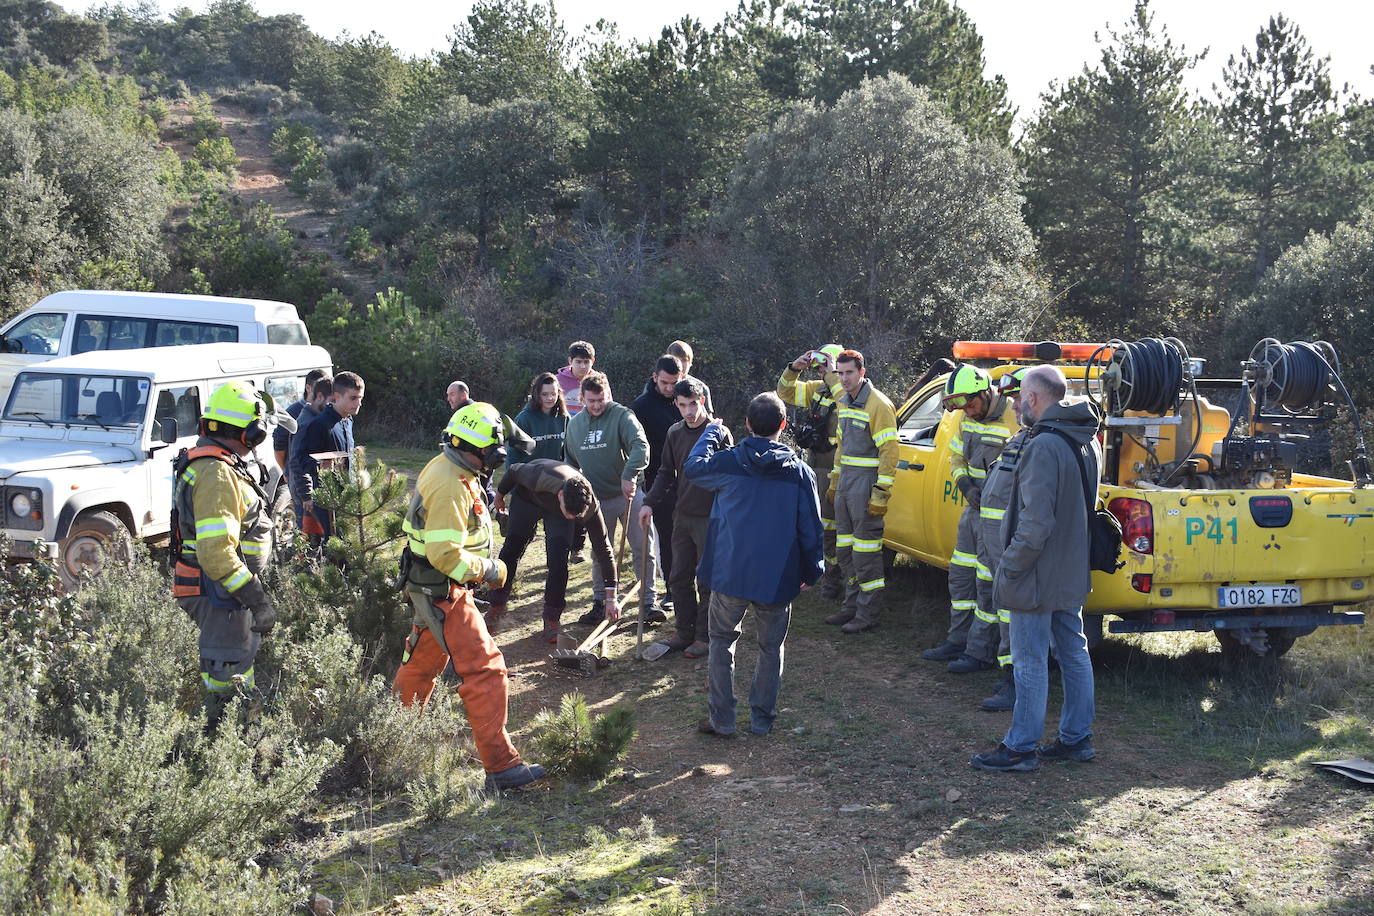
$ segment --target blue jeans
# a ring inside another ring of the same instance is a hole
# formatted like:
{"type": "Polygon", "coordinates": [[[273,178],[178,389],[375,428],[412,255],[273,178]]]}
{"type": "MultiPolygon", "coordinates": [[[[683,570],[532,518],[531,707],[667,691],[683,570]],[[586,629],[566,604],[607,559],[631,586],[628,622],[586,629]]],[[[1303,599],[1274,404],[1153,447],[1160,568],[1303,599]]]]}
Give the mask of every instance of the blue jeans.
{"type": "Polygon", "coordinates": [[[1010,639],[1015,658],[1014,673],[1016,697],[1011,726],[1002,742],[1011,750],[1024,753],[1035,749],[1043,735],[1048,699],[1048,655],[1052,643],[1060,663],[1064,698],[1059,727],[1059,739],[1066,744],[1074,744],[1092,735],[1091,726],[1095,715],[1093,670],[1084,633],[1081,608],[1046,612],[1010,612],[1010,639]]]}
{"type": "Polygon", "coordinates": [[[712,726],[719,734],[735,733],[734,654],[744,615],[752,604],[755,612],[758,647],[758,658],[750,692],[751,731],[756,734],[768,734],[777,715],[776,705],[783,669],[783,645],[790,622],[790,604],[760,604],[714,592],[711,596],[709,615],[710,650],[709,655],[709,707],[712,726]]]}

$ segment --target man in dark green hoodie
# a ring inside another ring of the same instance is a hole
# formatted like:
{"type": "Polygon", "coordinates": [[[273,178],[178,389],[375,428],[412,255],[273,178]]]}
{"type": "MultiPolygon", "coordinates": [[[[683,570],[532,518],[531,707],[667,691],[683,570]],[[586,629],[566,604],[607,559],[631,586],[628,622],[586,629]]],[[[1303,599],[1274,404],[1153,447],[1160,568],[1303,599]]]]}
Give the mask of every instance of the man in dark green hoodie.
{"type": "Polygon", "coordinates": [[[1041,760],[1089,760],[1096,756],[1091,741],[1094,712],[1094,679],[1083,626],[1082,606],[1091,588],[1087,504],[1083,477],[1087,476],[1089,491],[1095,494],[1101,466],[1096,439],[1101,414],[1088,399],[1065,399],[1066,379],[1057,367],[1045,365],[1029,369],[1023,378],[1020,407],[1024,424],[1032,427],[1013,473],[1012,494],[1000,531],[1005,546],[994,579],[994,606],[1010,610],[1010,639],[1015,658],[1015,699],[1010,730],[995,750],[972,757],[974,767],[999,771],[1038,770],[1041,760]],[[1048,699],[1048,655],[1053,644],[1061,668],[1064,700],[1055,743],[1040,748],[1048,699]]]}
{"type": "MultiPolygon", "coordinates": [[[[614,546],[617,525],[624,523],[638,491],[638,479],[649,463],[648,441],[643,429],[629,408],[613,401],[609,380],[603,373],[594,371],[581,380],[581,398],[585,408],[568,422],[565,444],[568,463],[582,472],[600,503],[609,538],[614,546]]],[[[653,582],[657,575],[651,527],[647,532],[637,524],[628,524],[627,529],[637,575],[644,576],[640,594],[642,611],[649,617],[657,596],[653,582]]],[[[604,618],[603,583],[599,569],[593,568],[593,607],[577,621],[584,624],[595,624],[604,618]]]]}

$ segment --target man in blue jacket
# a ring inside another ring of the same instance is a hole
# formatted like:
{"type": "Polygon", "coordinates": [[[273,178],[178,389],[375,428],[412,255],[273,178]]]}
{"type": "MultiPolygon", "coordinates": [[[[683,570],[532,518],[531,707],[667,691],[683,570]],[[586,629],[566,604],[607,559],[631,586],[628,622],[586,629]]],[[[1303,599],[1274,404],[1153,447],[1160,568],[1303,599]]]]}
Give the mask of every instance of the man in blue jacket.
{"type": "Polygon", "coordinates": [[[790,605],[801,589],[817,582],[824,573],[822,530],[813,472],[791,449],[777,440],[785,425],[785,407],[776,394],[768,391],[753,398],[745,417],[750,436],[733,449],[720,449],[724,429],[716,419],[701,436],[683,466],[684,476],[698,486],[715,492],[706,547],[698,575],[711,590],[709,671],[710,715],[697,726],[704,733],[731,737],[735,732],[734,653],[744,615],[751,605],[755,608],[759,654],[750,694],[752,734],[768,735],[777,714],[777,699],[783,667],[783,644],[790,621],[790,605]]]}

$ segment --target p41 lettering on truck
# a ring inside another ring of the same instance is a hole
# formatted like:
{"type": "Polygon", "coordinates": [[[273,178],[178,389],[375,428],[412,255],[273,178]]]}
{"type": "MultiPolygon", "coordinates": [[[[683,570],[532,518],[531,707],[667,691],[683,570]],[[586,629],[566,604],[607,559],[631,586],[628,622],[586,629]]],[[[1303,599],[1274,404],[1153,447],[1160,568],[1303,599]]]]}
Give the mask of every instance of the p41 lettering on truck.
{"type": "MultiPolygon", "coordinates": [[[[1092,641],[1101,637],[1105,617],[1109,633],[1211,631],[1226,652],[1240,658],[1283,655],[1299,638],[1322,626],[1364,623],[1364,613],[1350,608],[1369,599],[1374,575],[1374,488],[1357,409],[1341,378],[1338,356],[1328,343],[1259,341],[1234,378],[1208,378],[1182,342],[1172,338],[1087,344],[957,341],[953,358],[981,365],[995,378],[1029,365],[1054,362],[1068,377],[1071,396],[1092,398],[1103,408],[1101,502],[1122,525],[1122,567],[1113,573],[1095,572],[1084,619],[1092,641]],[[1309,453],[1339,407],[1346,406],[1355,418],[1356,446],[1348,460],[1349,480],[1306,473],[1300,467],[1323,462],[1309,453]]],[[[898,411],[901,455],[886,521],[886,546],[936,566],[948,567],[963,501],[951,476],[950,449],[959,429],[959,415],[940,409],[946,371],[914,386],[898,411]]]]}

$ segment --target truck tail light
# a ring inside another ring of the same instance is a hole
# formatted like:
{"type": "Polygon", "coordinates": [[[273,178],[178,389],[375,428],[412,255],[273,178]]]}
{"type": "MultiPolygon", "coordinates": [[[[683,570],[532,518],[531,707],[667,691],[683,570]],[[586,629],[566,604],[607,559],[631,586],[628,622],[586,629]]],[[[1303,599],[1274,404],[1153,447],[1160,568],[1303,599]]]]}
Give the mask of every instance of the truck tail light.
{"type": "Polygon", "coordinates": [[[1152,586],[1152,574],[1142,574],[1138,573],[1132,575],[1131,580],[1132,588],[1138,592],[1146,594],[1150,593],[1152,586]]]}
{"type": "Polygon", "coordinates": [[[1109,501],[1107,509],[1122,525],[1122,539],[1125,546],[1135,552],[1143,554],[1153,554],[1153,518],[1152,507],[1148,501],[1125,497],[1117,497],[1109,501]]]}

